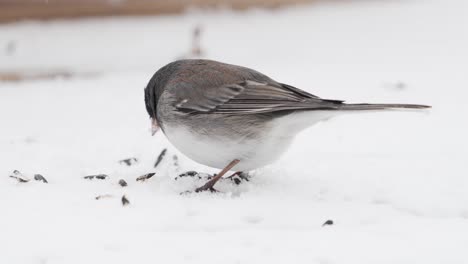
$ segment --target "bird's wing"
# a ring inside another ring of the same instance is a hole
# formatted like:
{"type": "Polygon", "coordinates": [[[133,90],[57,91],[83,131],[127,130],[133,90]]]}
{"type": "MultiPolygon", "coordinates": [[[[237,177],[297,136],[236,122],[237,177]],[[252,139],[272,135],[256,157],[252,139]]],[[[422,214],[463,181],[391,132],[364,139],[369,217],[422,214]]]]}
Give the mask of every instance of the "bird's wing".
{"type": "Polygon", "coordinates": [[[179,110],[190,113],[213,113],[236,114],[247,114],[266,113],[287,110],[316,109],[337,109],[342,102],[338,100],[331,100],[323,99],[299,89],[288,85],[274,82],[260,82],[248,80],[237,83],[222,85],[218,87],[199,90],[190,89],[185,91],[188,93],[200,93],[195,96],[187,96],[187,98],[197,98],[197,100],[182,99],[175,105],[179,110]]]}

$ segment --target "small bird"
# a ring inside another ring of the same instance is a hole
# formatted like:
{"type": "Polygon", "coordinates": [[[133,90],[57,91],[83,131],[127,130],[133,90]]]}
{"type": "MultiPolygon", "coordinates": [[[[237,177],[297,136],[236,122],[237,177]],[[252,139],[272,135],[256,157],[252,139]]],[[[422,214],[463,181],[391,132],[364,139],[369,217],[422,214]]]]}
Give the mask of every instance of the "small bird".
{"type": "Polygon", "coordinates": [[[196,162],[223,170],[204,185],[194,190],[197,192],[209,190],[214,191],[213,185],[225,174],[234,168],[236,172],[231,176],[262,167],[275,161],[284,153],[298,132],[318,122],[346,112],[394,109],[423,109],[431,106],[411,104],[347,104],[340,100],[324,99],[292,86],[278,82],[259,72],[249,68],[208,60],[195,59],[174,61],[159,69],[153,76],[145,89],[145,105],[151,119],[153,136],[161,128],[168,139],[177,149],[196,162]]]}

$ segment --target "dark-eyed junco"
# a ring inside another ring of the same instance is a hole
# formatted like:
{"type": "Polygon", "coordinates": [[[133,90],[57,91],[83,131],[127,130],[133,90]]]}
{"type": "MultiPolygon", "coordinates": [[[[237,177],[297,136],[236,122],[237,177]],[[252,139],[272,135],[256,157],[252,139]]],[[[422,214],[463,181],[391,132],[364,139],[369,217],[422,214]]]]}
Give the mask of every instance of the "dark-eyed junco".
{"type": "Polygon", "coordinates": [[[238,172],[252,170],[274,162],[285,151],[299,131],[318,122],[344,112],[403,108],[410,109],[430,108],[426,105],[404,104],[346,104],[340,100],[323,99],[287,84],[280,83],[257,71],[244,67],[208,60],[180,60],[168,64],[157,71],[150,80],[145,90],[145,102],[147,111],[152,121],[153,135],[160,127],[171,143],[185,155],[202,164],[223,170],[196,191],[213,190],[213,186],[225,173],[234,168],[238,172]]]}

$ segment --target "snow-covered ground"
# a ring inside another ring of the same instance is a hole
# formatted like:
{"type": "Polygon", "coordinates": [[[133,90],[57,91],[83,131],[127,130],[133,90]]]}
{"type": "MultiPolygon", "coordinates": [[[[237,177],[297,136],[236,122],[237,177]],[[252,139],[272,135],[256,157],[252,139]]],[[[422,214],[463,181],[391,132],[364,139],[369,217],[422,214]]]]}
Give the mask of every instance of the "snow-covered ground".
{"type": "Polygon", "coordinates": [[[190,12],[180,16],[21,23],[0,26],[0,67],[0,72],[22,71],[31,73],[57,71],[75,72],[77,77],[19,82],[0,82],[0,263],[267,263],[468,263],[468,140],[467,107],[468,66],[468,2],[463,0],[417,1],[401,1],[319,4],[271,11],[255,10],[244,12],[190,12]],[[280,161],[253,173],[252,180],[237,186],[227,180],[218,186],[222,193],[178,194],[202,184],[198,179],[173,179],[186,170],[217,172],[189,160],[175,150],[161,134],[151,138],[143,98],[143,87],[158,68],[188,52],[191,29],[198,24],[203,26],[202,43],[205,57],[254,68],[276,79],[327,98],[345,99],[352,102],[391,102],[431,104],[434,109],[423,113],[391,112],[341,116],[304,131],[280,161]],[[14,169],[31,178],[38,172],[48,180],[48,184],[36,181],[20,183],[9,177],[14,169]],[[83,180],[84,175],[108,173],[108,180],[83,180]],[[168,148],[167,155],[155,170],[152,165],[163,148],[168,148]],[[140,162],[130,167],[119,164],[119,160],[135,156],[140,162]],[[153,171],[157,174],[145,182],[135,182],[136,177],[153,171]],[[124,193],[131,203],[122,207],[121,198],[124,193]],[[117,184],[120,178],[129,182],[125,189],[117,184]],[[335,221],[333,226],[321,226],[328,219],[335,221]],[[178,155],[179,166],[174,165],[173,155],[178,155]],[[96,201],[97,195],[113,195],[96,201]]]}

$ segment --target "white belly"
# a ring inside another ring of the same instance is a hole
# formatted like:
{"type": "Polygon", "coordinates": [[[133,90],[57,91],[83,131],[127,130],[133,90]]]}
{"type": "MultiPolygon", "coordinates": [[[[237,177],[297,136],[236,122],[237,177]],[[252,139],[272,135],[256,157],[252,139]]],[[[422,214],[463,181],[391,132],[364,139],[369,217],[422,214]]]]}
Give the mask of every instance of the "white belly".
{"type": "Polygon", "coordinates": [[[186,128],[180,127],[166,127],[166,134],[171,143],[180,151],[187,156],[197,162],[215,168],[222,169],[234,159],[239,159],[241,162],[232,170],[241,171],[249,171],[266,165],[276,160],[284,152],[291,142],[292,137],[272,140],[264,142],[257,140],[252,140],[232,141],[232,139],[226,138],[205,137],[191,133],[186,128]]]}
{"type": "Polygon", "coordinates": [[[207,136],[191,132],[187,127],[180,126],[174,127],[169,126],[165,127],[165,133],[169,140],[177,149],[190,158],[199,163],[212,167],[222,169],[234,159],[239,159],[240,163],[232,170],[241,171],[248,171],[262,167],[276,161],[288,148],[296,134],[303,129],[319,121],[326,119],[330,117],[330,112],[305,112],[286,116],[275,120],[269,123],[266,128],[261,137],[254,139],[241,138],[237,139],[218,137],[214,135],[207,136]]]}

